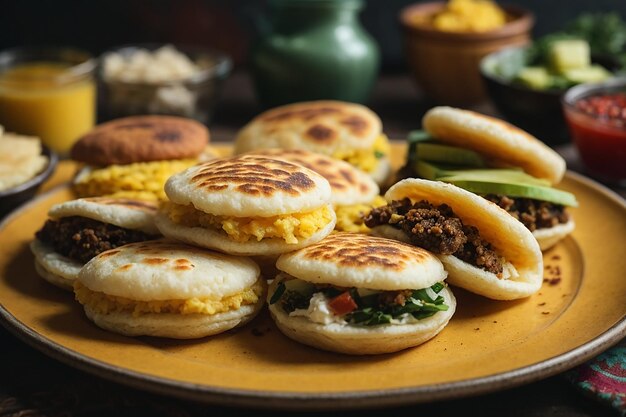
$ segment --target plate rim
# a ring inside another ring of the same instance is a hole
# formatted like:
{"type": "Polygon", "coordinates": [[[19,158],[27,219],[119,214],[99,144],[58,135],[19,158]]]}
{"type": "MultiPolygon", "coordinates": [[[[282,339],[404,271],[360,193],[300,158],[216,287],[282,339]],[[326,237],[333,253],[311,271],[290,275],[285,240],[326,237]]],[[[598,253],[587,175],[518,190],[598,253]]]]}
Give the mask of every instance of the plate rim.
{"type": "MultiPolygon", "coordinates": [[[[302,393],[285,391],[266,391],[219,387],[185,382],[134,371],[95,359],[59,344],[38,333],[16,318],[0,302],[0,323],[13,335],[23,342],[48,356],[65,364],[98,377],[130,387],[155,393],[210,404],[217,404],[225,406],[251,407],[274,410],[278,409],[308,411],[373,408],[378,408],[453,399],[500,391],[543,379],[577,366],[614,345],[626,336],[626,316],[601,334],[580,346],[561,354],[530,365],[487,376],[451,382],[412,387],[372,390],[364,390],[335,393],[329,392],[302,393]]],[[[583,175],[568,170],[566,176],[596,190],[626,210],[626,200],[605,186],[583,175]]],[[[64,188],[68,187],[68,183],[62,183],[12,211],[0,223],[0,232],[24,210],[64,188]]]]}

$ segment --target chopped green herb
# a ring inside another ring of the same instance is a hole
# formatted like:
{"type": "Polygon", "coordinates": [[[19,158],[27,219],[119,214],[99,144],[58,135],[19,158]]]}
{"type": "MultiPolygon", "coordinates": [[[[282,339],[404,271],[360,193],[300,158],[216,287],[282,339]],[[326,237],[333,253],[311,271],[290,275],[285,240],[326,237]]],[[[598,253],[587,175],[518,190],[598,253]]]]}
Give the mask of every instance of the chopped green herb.
{"type": "Polygon", "coordinates": [[[376,150],[374,153],[374,154],[376,158],[376,159],[380,159],[384,157],[385,155],[386,154],[380,151],[376,150]]]}
{"type": "Polygon", "coordinates": [[[311,298],[311,295],[305,295],[295,291],[286,290],[285,293],[281,299],[281,306],[285,312],[290,313],[298,309],[307,309],[309,306],[311,298]]]}
{"type": "Polygon", "coordinates": [[[438,282],[439,283],[435,283],[431,288],[434,292],[438,294],[439,292],[445,288],[445,284],[438,282]]]}
{"type": "Polygon", "coordinates": [[[285,291],[286,288],[284,282],[280,282],[277,287],[276,290],[270,299],[270,304],[275,304],[282,296],[285,291]]]}

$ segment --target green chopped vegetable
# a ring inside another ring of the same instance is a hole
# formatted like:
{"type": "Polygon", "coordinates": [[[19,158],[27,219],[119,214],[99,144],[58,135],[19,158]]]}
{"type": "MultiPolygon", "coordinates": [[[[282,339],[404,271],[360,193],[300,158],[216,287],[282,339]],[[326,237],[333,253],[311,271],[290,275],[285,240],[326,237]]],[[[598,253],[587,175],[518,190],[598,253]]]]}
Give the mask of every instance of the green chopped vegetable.
{"type": "Polygon", "coordinates": [[[384,157],[385,155],[386,154],[380,151],[376,150],[374,153],[376,159],[380,159],[384,157]]]}
{"type": "Polygon", "coordinates": [[[282,296],[284,293],[286,288],[284,282],[280,282],[277,287],[276,290],[270,299],[270,304],[274,304],[279,301],[282,296]]]}

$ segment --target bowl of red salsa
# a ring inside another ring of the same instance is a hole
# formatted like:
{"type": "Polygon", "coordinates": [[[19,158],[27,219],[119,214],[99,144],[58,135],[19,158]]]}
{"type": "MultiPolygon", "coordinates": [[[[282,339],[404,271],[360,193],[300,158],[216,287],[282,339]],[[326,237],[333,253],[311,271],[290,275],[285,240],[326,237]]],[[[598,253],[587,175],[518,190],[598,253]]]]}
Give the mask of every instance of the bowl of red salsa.
{"type": "Polygon", "coordinates": [[[594,84],[582,84],[574,87],[567,91],[562,100],[565,116],[571,136],[577,148],[583,163],[591,176],[595,177],[604,182],[612,184],[626,186],[626,78],[616,78],[605,82],[594,84]]]}

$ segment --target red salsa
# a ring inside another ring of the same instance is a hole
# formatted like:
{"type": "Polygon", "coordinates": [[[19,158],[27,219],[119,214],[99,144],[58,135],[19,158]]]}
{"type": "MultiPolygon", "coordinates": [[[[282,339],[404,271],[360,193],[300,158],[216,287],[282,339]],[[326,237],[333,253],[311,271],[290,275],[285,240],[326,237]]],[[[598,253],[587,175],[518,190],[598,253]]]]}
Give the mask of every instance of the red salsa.
{"type": "Polygon", "coordinates": [[[609,94],[600,94],[582,98],[575,102],[572,108],[566,108],[565,114],[574,140],[584,163],[591,173],[603,180],[611,182],[621,183],[626,181],[626,93],[611,93],[609,94]]]}

